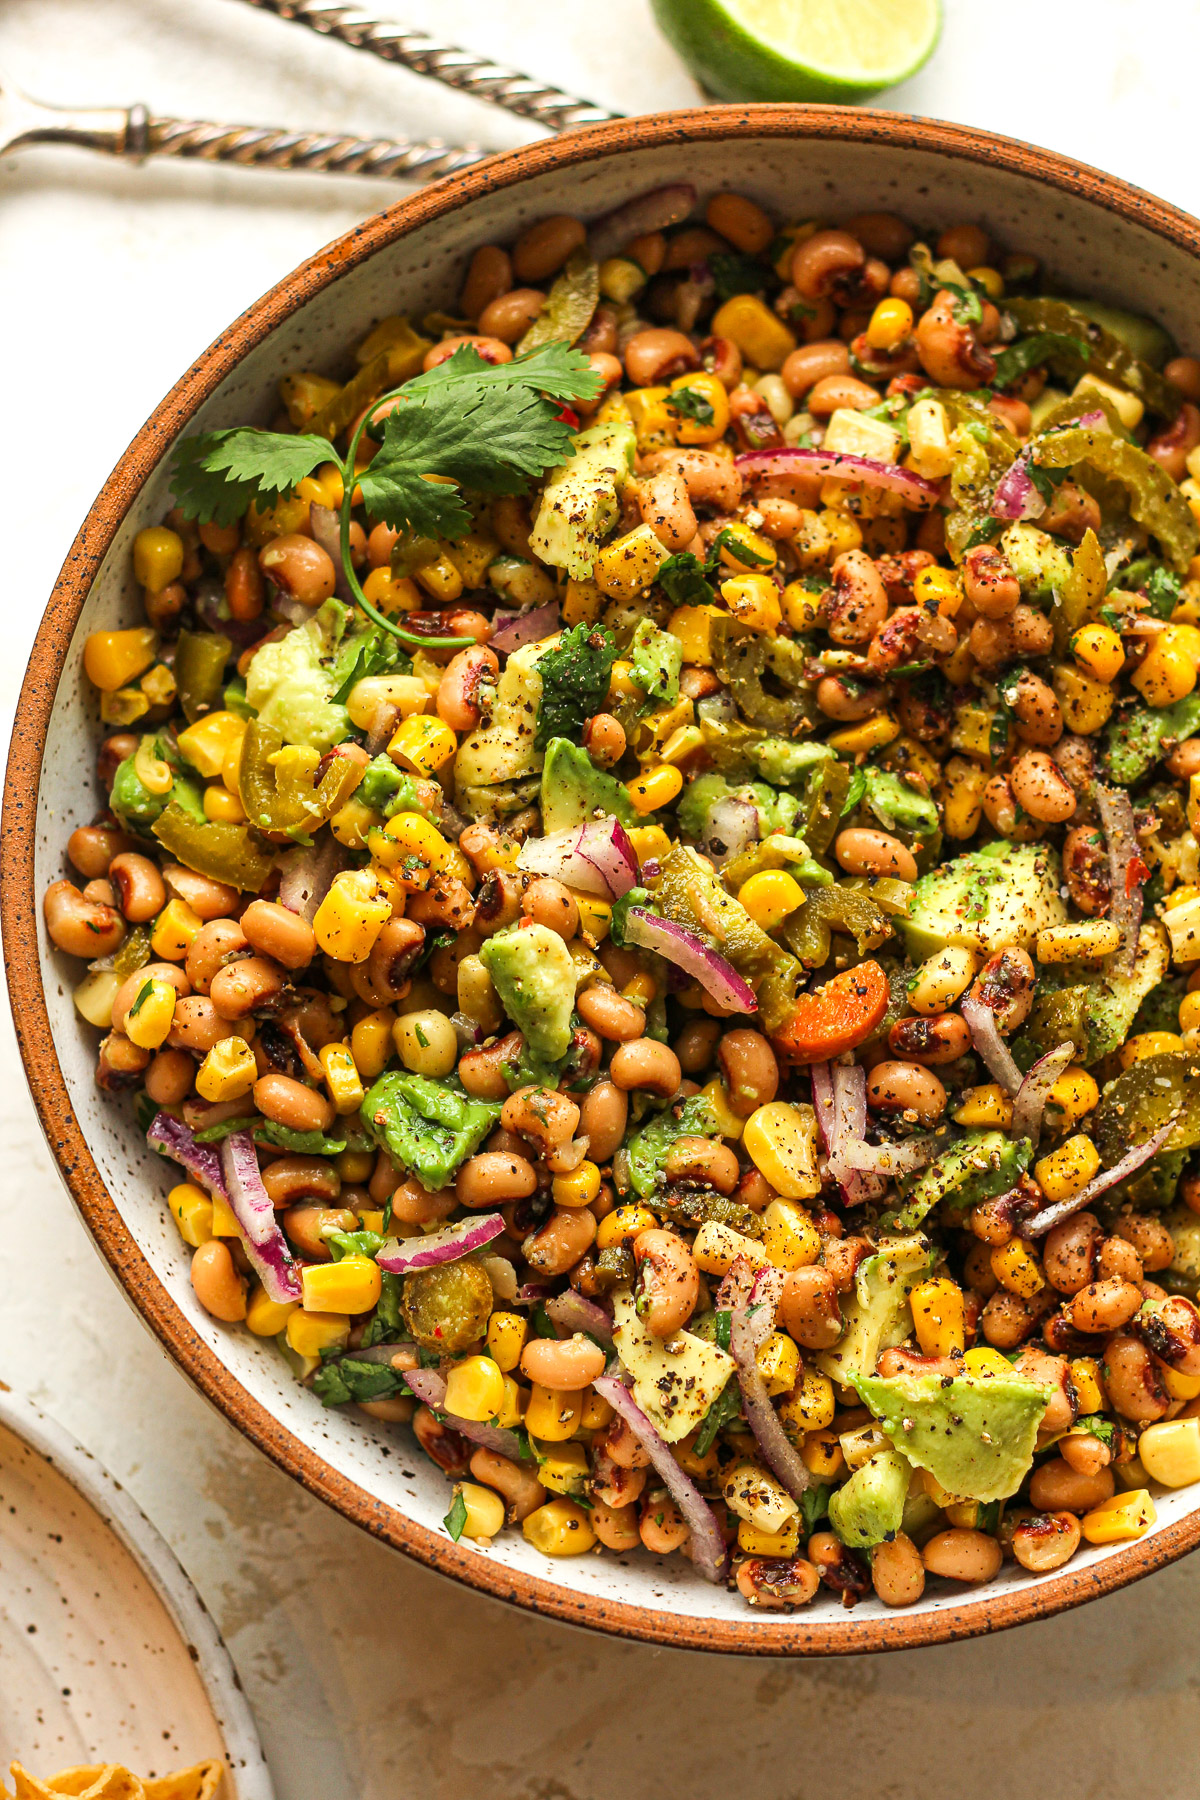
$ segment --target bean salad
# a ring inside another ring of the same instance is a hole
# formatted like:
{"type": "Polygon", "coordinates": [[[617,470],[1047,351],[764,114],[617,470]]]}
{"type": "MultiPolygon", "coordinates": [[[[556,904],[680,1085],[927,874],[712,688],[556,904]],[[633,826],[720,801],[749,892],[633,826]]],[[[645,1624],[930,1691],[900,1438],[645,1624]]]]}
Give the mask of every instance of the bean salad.
{"type": "Polygon", "coordinates": [[[509,1526],[546,1556],[672,1554],[762,1609],[800,1608],[820,1591],[905,1608],[934,1585],[992,1582],[1007,1562],[1037,1575],[1152,1529],[1156,1496],[1200,1477],[1200,367],[1152,318],[1058,290],[1052,271],[974,222],[932,230],[883,211],[845,219],[774,219],[750,197],[674,183],[592,222],[559,214],[473,254],[447,311],[382,317],[333,370],[289,372],[270,420],[186,437],[173,453],[174,508],[132,546],[145,622],[90,633],[82,661],[100,702],[99,784],[43,902],[49,940],[77,964],[75,1008],[99,1034],[97,1077],[173,1166],[164,1188],[200,1308],[285,1358],[313,1398],[377,1431],[407,1431],[447,1478],[446,1532],[485,1549],[509,1526]]]}

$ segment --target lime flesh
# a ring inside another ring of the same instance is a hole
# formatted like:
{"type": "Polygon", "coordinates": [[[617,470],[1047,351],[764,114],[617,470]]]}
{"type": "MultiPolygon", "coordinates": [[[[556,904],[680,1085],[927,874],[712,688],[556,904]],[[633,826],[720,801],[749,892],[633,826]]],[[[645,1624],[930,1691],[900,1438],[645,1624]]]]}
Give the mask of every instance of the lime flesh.
{"type": "Polygon", "coordinates": [[[941,0],[651,0],[660,27],[706,91],[723,100],[808,101],[854,101],[894,85],[914,74],[934,50],[941,27],[941,0]]]}

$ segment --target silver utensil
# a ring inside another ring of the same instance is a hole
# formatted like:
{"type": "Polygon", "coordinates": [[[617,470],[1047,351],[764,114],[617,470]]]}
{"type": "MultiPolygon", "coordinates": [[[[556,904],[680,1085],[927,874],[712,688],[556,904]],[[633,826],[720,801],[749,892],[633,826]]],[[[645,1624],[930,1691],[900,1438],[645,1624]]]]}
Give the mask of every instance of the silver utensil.
{"type": "Polygon", "coordinates": [[[67,144],[131,160],[162,156],[251,167],[384,177],[421,182],[456,173],[483,159],[489,152],[477,147],[452,148],[436,140],[386,139],[189,120],[153,114],[142,104],[124,108],[67,108],[34,101],[0,75],[0,156],[39,144],[67,144]]]}
{"type": "Polygon", "coordinates": [[[248,4],[394,63],[526,118],[553,132],[625,116],[567,94],[562,90],[401,24],[378,18],[373,11],[336,0],[243,0],[248,4]]]}

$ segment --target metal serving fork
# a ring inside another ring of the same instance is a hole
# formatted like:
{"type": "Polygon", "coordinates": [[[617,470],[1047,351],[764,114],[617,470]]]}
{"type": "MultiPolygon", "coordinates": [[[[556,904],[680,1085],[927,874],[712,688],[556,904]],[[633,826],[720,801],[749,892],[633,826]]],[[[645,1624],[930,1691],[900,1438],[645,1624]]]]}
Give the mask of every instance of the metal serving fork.
{"type": "Polygon", "coordinates": [[[490,154],[480,147],[453,148],[435,140],[387,139],[218,123],[156,115],[140,104],[125,108],[66,108],[34,101],[0,75],[0,156],[39,144],[72,145],[131,160],[163,156],[250,167],[387,177],[417,182],[430,181],[461,171],[490,154]]]}

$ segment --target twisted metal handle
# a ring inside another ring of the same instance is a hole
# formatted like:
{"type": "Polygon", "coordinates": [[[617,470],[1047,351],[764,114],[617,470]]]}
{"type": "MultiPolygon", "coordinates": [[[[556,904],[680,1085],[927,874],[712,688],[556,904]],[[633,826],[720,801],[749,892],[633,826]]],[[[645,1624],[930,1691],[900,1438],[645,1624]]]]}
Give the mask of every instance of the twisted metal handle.
{"type": "Polygon", "coordinates": [[[140,121],[141,130],[130,130],[124,149],[130,155],[172,156],[212,163],[233,163],[241,166],[430,181],[458,172],[482,160],[489,153],[476,147],[452,148],[436,140],[380,139],[149,116],[140,121]]]}
{"type": "Polygon", "coordinates": [[[336,39],[514,113],[552,131],[613,120],[624,116],[477,55],[405,26],[377,18],[371,10],[334,0],[243,0],[247,4],[308,27],[319,34],[336,39]]]}

